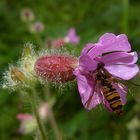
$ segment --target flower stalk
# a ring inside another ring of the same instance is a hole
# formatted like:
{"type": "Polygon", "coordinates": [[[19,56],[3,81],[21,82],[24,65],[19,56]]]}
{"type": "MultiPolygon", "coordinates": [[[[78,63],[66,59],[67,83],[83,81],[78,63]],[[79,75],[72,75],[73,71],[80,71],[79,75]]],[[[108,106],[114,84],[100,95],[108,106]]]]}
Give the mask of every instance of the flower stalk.
{"type": "MultiPolygon", "coordinates": [[[[49,106],[49,112],[48,116],[50,123],[55,135],[56,139],[57,140],[62,140],[62,135],[57,125],[57,123],[55,119],[53,111],[52,106],[48,104],[49,106]]],[[[51,98],[49,86],[47,83],[44,88],[44,93],[46,100],[49,100],[47,101],[51,100],[51,98]],[[46,93],[47,90],[47,95],[46,93]]]]}
{"type": "Polygon", "coordinates": [[[40,133],[41,140],[48,140],[45,130],[45,129],[42,122],[38,112],[37,105],[37,100],[36,93],[34,89],[31,90],[33,91],[29,93],[30,97],[31,104],[32,106],[32,110],[36,119],[37,124],[39,133],[40,133]]]}
{"type": "Polygon", "coordinates": [[[55,120],[52,108],[50,106],[49,111],[49,118],[51,125],[52,129],[53,129],[57,140],[62,140],[62,136],[57,126],[56,120],[55,120]]]}

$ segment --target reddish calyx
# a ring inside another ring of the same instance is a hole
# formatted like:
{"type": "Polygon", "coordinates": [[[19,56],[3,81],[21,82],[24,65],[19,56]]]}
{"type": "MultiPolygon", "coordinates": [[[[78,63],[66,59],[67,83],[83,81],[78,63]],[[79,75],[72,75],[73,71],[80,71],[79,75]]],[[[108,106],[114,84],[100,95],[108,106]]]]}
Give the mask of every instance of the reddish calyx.
{"type": "Polygon", "coordinates": [[[47,56],[43,56],[38,59],[35,64],[35,70],[38,76],[42,78],[53,82],[60,83],[64,83],[70,81],[71,81],[76,77],[73,75],[74,65],[76,65],[77,61],[77,59],[73,57],[69,56],[61,55],[47,55],[49,56],[45,55],[47,56]]]}

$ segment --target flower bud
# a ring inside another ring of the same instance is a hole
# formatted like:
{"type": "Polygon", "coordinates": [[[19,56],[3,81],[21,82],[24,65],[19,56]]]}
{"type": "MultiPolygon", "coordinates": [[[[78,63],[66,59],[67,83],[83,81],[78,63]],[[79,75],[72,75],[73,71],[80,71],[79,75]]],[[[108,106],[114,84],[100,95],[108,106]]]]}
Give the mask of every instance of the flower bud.
{"type": "Polygon", "coordinates": [[[21,66],[24,71],[24,73],[28,79],[32,79],[33,77],[31,76],[35,76],[34,69],[34,64],[36,59],[36,55],[33,49],[33,45],[30,43],[26,43],[22,53],[21,63],[20,61],[21,65],[21,66]]]}
{"type": "Polygon", "coordinates": [[[30,31],[33,33],[39,33],[43,31],[44,29],[44,24],[42,22],[38,21],[38,22],[33,23],[30,28],[30,31]]]}
{"type": "Polygon", "coordinates": [[[23,9],[21,13],[21,17],[22,21],[26,22],[27,21],[33,21],[35,17],[33,11],[31,9],[27,8],[23,9]]]}
{"type": "Polygon", "coordinates": [[[18,68],[14,67],[13,67],[10,72],[11,74],[11,79],[16,82],[24,82],[26,78],[24,74],[23,75],[23,71],[22,73],[18,68]]]}
{"type": "Polygon", "coordinates": [[[33,46],[31,43],[26,43],[24,46],[22,54],[22,58],[24,58],[24,59],[30,56],[34,55],[33,46]]]}
{"type": "Polygon", "coordinates": [[[45,55],[47,56],[43,56],[39,58],[36,62],[34,67],[37,74],[39,76],[44,79],[50,80],[50,81],[58,83],[64,83],[72,80],[76,77],[73,75],[73,71],[74,67],[72,66],[76,65],[77,61],[77,59],[73,57],[69,56],[59,55],[47,55],[49,56],[45,55]]]}
{"type": "Polygon", "coordinates": [[[42,119],[46,119],[48,115],[49,111],[49,107],[48,103],[42,103],[39,108],[39,112],[40,116],[42,119]]]}
{"type": "Polygon", "coordinates": [[[65,45],[65,44],[64,40],[60,38],[61,39],[54,39],[56,40],[50,39],[48,41],[48,46],[54,48],[59,48],[65,45]]]}

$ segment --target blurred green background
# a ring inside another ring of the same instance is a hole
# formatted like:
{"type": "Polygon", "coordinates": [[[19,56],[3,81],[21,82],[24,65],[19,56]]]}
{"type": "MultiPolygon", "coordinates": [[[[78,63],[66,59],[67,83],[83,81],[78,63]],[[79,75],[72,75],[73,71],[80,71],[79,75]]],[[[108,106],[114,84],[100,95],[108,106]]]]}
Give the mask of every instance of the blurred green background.
{"type": "MultiPolygon", "coordinates": [[[[126,33],[132,45],[132,49],[137,51],[139,55],[140,47],[140,1],[136,0],[105,0],[107,1],[99,0],[72,0],[68,1],[62,0],[11,0],[0,0],[0,77],[2,77],[4,70],[8,68],[8,63],[16,63],[23,49],[23,45],[27,42],[31,42],[37,46],[39,45],[34,35],[30,33],[25,23],[21,21],[21,10],[24,8],[29,8],[33,10],[37,19],[43,22],[45,26],[45,30],[40,35],[44,41],[46,37],[63,37],[67,32],[70,27],[75,27],[79,36],[81,37],[80,45],[76,46],[77,56],[85,43],[98,41],[99,36],[106,32],[112,32],[116,34],[126,33]]],[[[113,114],[108,113],[103,107],[99,106],[89,112],[84,110],[79,97],[76,84],[66,90],[58,92],[53,86],[51,89],[56,97],[56,102],[53,109],[58,125],[66,140],[125,140],[140,140],[140,92],[138,87],[129,84],[131,94],[128,95],[128,101],[125,107],[124,115],[120,117],[113,114]]],[[[6,90],[0,89],[0,140],[31,140],[34,138],[34,134],[26,135],[18,135],[16,132],[19,127],[19,122],[16,118],[16,115],[20,112],[30,112],[30,107],[25,100],[23,105],[21,97],[18,92],[10,93],[6,90]]],[[[51,128],[48,132],[50,139],[54,139],[51,128]]],[[[135,77],[134,82],[140,83],[139,77],[135,77]]],[[[70,48],[68,52],[71,52],[70,48]]]]}

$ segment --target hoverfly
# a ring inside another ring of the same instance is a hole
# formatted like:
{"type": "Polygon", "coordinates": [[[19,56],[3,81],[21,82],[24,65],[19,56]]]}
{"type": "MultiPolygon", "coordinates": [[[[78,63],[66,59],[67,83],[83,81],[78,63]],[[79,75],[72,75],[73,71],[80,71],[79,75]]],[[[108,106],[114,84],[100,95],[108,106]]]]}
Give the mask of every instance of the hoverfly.
{"type": "MultiPolygon", "coordinates": [[[[120,95],[115,86],[115,84],[119,85],[121,88],[125,93],[125,95],[127,91],[126,90],[124,85],[120,82],[119,82],[118,78],[113,77],[104,67],[104,64],[103,63],[99,63],[97,68],[96,71],[92,72],[95,77],[96,84],[95,89],[96,90],[100,89],[98,90],[100,91],[97,91],[101,93],[103,98],[105,98],[105,99],[108,103],[112,111],[119,115],[121,115],[123,111],[122,112],[122,108],[124,104],[122,103],[120,95]],[[100,86],[100,88],[96,88],[98,86],[100,86]]],[[[90,102],[91,102],[92,98],[94,95],[92,94],[89,98],[85,104],[85,105],[89,106],[90,102]]]]}

